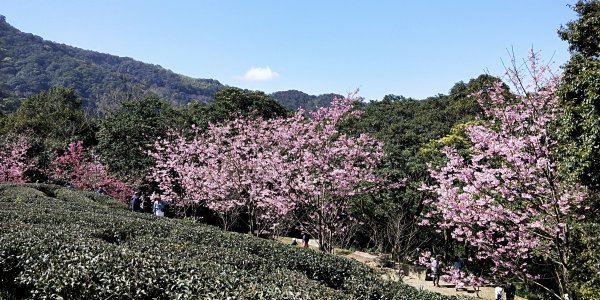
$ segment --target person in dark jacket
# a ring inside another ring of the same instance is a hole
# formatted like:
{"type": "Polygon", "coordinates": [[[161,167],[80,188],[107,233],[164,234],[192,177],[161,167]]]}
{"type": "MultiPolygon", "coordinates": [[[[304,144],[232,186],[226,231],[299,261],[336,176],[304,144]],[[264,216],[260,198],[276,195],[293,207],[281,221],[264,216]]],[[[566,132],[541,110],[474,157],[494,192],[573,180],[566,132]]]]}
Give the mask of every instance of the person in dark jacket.
{"type": "Polygon", "coordinates": [[[129,207],[131,211],[138,212],[140,209],[140,198],[137,192],[134,192],[130,199],[129,207]]]}
{"type": "Polygon", "coordinates": [[[104,187],[103,186],[99,186],[96,190],[96,193],[101,194],[102,194],[106,195],[107,193],[104,187]]]}
{"type": "Polygon", "coordinates": [[[506,299],[507,300],[513,300],[515,299],[516,287],[511,283],[507,283],[505,287],[504,286],[504,291],[506,299]]]}
{"type": "Polygon", "coordinates": [[[310,241],[309,234],[304,230],[302,230],[301,233],[303,243],[303,247],[306,248],[310,247],[309,246],[309,239],[310,241]]]}

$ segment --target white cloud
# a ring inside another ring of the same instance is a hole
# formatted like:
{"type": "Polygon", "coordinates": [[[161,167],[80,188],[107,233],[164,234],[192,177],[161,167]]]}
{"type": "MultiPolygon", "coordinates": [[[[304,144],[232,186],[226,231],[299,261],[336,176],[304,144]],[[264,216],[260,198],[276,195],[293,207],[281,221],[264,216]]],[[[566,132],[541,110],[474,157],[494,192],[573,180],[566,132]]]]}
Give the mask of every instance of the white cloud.
{"type": "Polygon", "coordinates": [[[247,81],[262,81],[271,80],[276,78],[280,76],[279,75],[278,73],[271,70],[271,68],[267,66],[266,68],[258,67],[253,67],[249,70],[242,76],[237,78],[239,79],[247,81]]]}

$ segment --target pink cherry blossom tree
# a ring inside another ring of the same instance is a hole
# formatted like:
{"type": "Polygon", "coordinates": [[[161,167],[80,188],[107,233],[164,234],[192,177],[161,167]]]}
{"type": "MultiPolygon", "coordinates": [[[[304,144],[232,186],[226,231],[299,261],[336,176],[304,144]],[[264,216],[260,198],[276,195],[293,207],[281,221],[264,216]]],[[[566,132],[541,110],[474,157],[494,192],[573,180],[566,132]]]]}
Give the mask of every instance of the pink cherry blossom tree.
{"type": "Polygon", "coordinates": [[[109,175],[105,166],[100,163],[98,158],[93,155],[88,155],[85,150],[82,141],[71,143],[63,154],[56,157],[50,164],[48,175],[50,179],[64,184],[68,184],[76,188],[80,189],[93,191],[100,186],[104,187],[108,194],[117,200],[125,201],[127,197],[133,193],[133,189],[125,182],[115,177],[109,175]]]}
{"type": "Polygon", "coordinates": [[[383,155],[381,143],[367,135],[351,136],[339,131],[339,123],[346,118],[360,118],[361,111],[355,109],[356,98],[352,96],[342,99],[334,99],[329,107],[323,107],[305,117],[304,111],[299,111],[287,124],[286,132],[279,133],[278,138],[284,145],[286,166],[281,175],[285,180],[284,187],[295,207],[295,218],[307,232],[318,239],[319,244],[323,250],[331,251],[337,235],[343,234],[349,222],[353,222],[348,213],[350,197],[365,192],[366,185],[378,185],[383,182],[375,174],[376,167],[383,155]]]}
{"type": "Polygon", "coordinates": [[[211,124],[205,133],[197,131],[192,139],[186,140],[182,135],[175,133],[155,143],[155,150],[149,153],[157,161],[149,176],[158,183],[164,197],[177,204],[204,203],[219,214],[225,229],[241,211],[249,215],[250,230],[257,234],[264,230],[297,222],[319,239],[320,245],[330,245],[336,232],[342,232],[348,219],[348,198],[362,191],[360,184],[380,182],[373,172],[382,155],[380,143],[366,135],[350,136],[338,131],[337,125],[344,117],[358,117],[359,113],[353,109],[355,98],[335,99],[330,107],[321,109],[307,117],[304,111],[298,111],[291,117],[266,120],[240,118],[221,125],[211,124]]]}
{"type": "Polygon", "coordinates": [[[530,280],[560,299],[570,293],[568,271],[572,267],[569,263],[569,237],[571,225],[581,217],[580,212],[585,203],[585,191],[577,186],[567,186],[562,183],[556,167],[553,152],[556,142],[550,131],[557,114],[558,107],[556,88],[559,78],[553,75],[547,65],[541,65],[537,55],[532,51],[527,70],[531,74],[529,83],[524,83],[523,74],[515,65],[506,73],[516,89],[516,93],[507,92],[500,81],[487,92],[488,97],[483,97],[483,92],[476,95],[483,107],[487,124],[467,127],[466,133],[472,144],[468,157],[460,156],[455,149],[447,148],[443,151],[449,160],[443,167],[429,170],[436,184],[424,187],[435,196],[427,201],[431,209],[425,216],[422,223],[429,224],[432,219],[439,229],[450,231],[453,239],[476,249],[475,256],[468,258],[475,261],[491,263],[490,275],[507,278],[515,276],[524,280],[530,280]],[[545,264],[551,265],[554,271],[553,275],[558,285],[558,292],[534,280],[542,275],[532,262],[540,260],[545,264]]]}
{"type": "Polygon", "coordinates": [[[17,137],[16,139],[8,140],[0,144],[0,182],[26,182],[26,178],[24,174],[27,170],[33,167],[34,163],[27,158],[27,151],[29,147],[27,140],[23,137],[17,137]]]}
{"type": "Polygon", "coordinates": [[[217,125],[211,124],[205,133],[196,130],[195,135],[191,140],[186,140],[181,134],[171,133],[168,138],[157,141],[154,150],[150,154],[156,161],[156,165],[151,171],[150,177],[159,185],[164,197],[175,204],[184,206],[193,203],[203,203],[218,214],[221,219],[223,227],[227,229],[237,221],[240,213],[244,212],[249,216],[248,221],[251,232],[257,235],[278,226],[291,207],[291,203],[285,200],[281,192],[281,179],[278,175],[283,166],[278,146],[279,142],[273,138],[273,129],[282,123],[282,119],[270,120],[239,118],[225,124],[217,125]]]}

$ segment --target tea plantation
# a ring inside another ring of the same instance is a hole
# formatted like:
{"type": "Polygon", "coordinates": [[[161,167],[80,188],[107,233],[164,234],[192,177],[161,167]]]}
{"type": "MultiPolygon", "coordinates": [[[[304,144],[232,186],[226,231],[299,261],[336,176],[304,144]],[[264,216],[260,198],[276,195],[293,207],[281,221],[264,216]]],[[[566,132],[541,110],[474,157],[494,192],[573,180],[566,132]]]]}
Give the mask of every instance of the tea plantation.
{"type": "Polygon", "coordinates": [[[106,196],[73,190],[58,186],[41,184],[0,184],[0,299],[422,299],[459,299],[419,290],[399,283],[382,280],[378,274],[366,266],[351,260],[240,234],[226,232],[191,221],[161,218],[148,214],[130,212],[121,204],[106,196]]]}

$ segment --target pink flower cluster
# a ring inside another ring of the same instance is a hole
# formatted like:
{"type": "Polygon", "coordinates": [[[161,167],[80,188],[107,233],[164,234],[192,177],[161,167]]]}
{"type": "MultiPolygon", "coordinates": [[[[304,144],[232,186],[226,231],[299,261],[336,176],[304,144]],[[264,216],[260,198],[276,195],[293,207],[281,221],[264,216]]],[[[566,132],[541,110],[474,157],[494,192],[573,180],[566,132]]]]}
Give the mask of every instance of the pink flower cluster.
{"type": "Polygon", "coordinates": [[[126,183],[115,177],[109,175],[105,166],[98,162],[98,158],[92,155],[87,156],[81,140],[73,143],[69,144],[68,149],[61,155],[56,157],[50,164],[48,175],[50,179],[67,184],[79,189],[88,190],[92,191],[99,187],[103,187],[109,195],[116,199],[123,200],[133,193],[133,189],[126,183]]]}
{"type": "Polygon", "coordinates": [[[456,241],[467,244],[477,252],[474,259],[492,262],[493,267],[487,275],[494,276],[516,276],[526,279],[536,278],[536,268],[529,266],[532,255],[543,256],[555,265],[558,271],[568,269],[568,240],[570,224],[579,218],[585,199],[585,191],[578,186],[567,186],[561,183],[552,152],[556,143],[548,129],[551,122],[555,120],[558,107],[556,92],[558,78],[550,75],[550,69],[540,65],[536,55],[532,53],[529,68],[532,79],[529,85],[523,83],[519,73],[513,70],[507,73],[517,88],[518,94],[512,94],[505,90],[500,81],[487,92],[488,99],[482,93],[476,94],[485,112],[487,124],[467,127],[466,133],[472,144],[469,156],[463,157],[455,149],[445,148],[448,164],[438,169],[429,169],[435,184],[423,187],[435,196],[427,201],[431,209],[424,217],[422,224],[436,223],[440,229],[449,230],[456,241]]]}
{"type": "Polygon", "coordinates": [[[21,137],[13,141],[7,141],[6,143],[0,144],[0,182],[26,182],[25,173],[28,169],[33,168],[33,162],[27,159],[27,151],[29,146],[25,138],[21,137]]]}
{"type": "Polygon", "coordinates": [[[226,216],[235,216],[241,209],[250,215],[252,230],[270,229],[276,224],[289,224],[297,216],[291,213],[300,209],[311,222],[302,224],[322,240],[342,229],[348,197],[361,192],[360,185],[365,182],[375,183],[380,181],[374,174],[375,167],[382,156],[382,144],[366,135],[349,136],[339,131],[336,126],[342,119],[360,116],[354,109],[354,98],[335,99],[330,107],[321,108],[307,117],[304,111],[299,111],[289,118],[280,118],[268,120],[240,118],[225,124],[212,124],[206,132],[197,131],[195,136],[189,140],[177,133],[172,133],[169,137],[157,141],[151,155],[156,161],[156,165],[151,171],[151,178],[157,182],[165,198],[177,204],[204,203],[221,214],[224,222],[226,216]]]}

